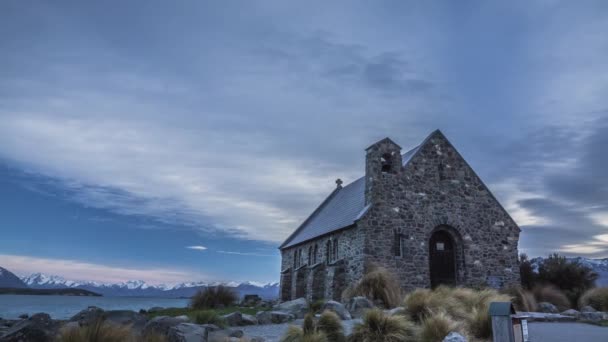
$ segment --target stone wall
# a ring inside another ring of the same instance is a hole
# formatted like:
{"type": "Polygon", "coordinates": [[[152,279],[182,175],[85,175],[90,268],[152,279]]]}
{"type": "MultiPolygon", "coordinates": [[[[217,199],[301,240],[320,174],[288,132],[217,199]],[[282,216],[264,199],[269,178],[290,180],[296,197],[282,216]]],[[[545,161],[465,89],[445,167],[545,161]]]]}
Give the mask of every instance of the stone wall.
{"type": "Polygon", "coordinates": [[[457,242],[458,283],[464,285],[476,285],[485,284],[488,276],[500,276],[506,285],[519,283],[517,244],[520,230],[472,170],[440,132],[436,132],[407,165],[391,172],[381,172],[379,168],[381,155],[391,152],[400,148],[389,140],[372,147],[368,152],[368,162],[366,180],[370,182],[368,196],[373,206],[358,224],[365,236],[364,259],[385,266],[397,276],[402,286],[407,289],[430,286],[429,253],[428,242],[435,228],[446,225],[457,242]],[[404,256],[395,256],[395,232],[405,236],[404,256]]]}

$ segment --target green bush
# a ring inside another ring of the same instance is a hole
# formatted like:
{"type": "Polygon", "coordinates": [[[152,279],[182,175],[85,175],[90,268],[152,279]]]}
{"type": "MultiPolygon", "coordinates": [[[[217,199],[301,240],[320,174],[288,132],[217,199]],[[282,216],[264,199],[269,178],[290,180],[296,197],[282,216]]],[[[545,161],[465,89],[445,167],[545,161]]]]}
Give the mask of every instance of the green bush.
{"type": "Polygon", "coordinates": [[[363,296],[373,301],[379,301],[387,308],[393,308],[399,305],[402,297],[402,292],[398,282],[389,271],[384,268],[372,264],[368,265],[366,274],[355,284],[347,288],[342,294],[342,298],[345,302],[356,296],[363,296]]]}
{"type": "Polygon", "coordinates": [[[582,295],[579,301],[579,307],[581,308],[588,305],[599,311],[608,311],[608,287],[599,287],[601,288],[596,288],[589,290],[582,295]]]}
{"type": "Polygon", "coordinates": [[[378,309],[372,309],[367,311],[363,319],[363,322],[355,325],[352,334],[348,340],[352,342],[370,342],[374,341],[395,342],[412,342],[417,341],[415,325],[404,316],[388,316],[378,309]]]}
{"type": "Polygon", "coordinates": [[[198,324],[213,324],[217,326],[222,328],[226,327],[226,323],[215,311],[209,310],[204,310],[206,311],[201,311],[197,313],[194,317],[194,321],[198,324]]]}
{"type": "Polygon", "coordinates": [[[594,287],[598,275],[591,269],[573,260],[569,260],[564,257],[557,254],[552,254],[539,265],[538,274],[538,282],[541,284],[548,284],[553,285],[562,290],[569,300],[569,306],[577,303],[581,295],[586,291],[594,287]]]}
{"type": "Polygon", "coordinates": [[[229,306],[233,304],[238,300],[238,296],[232,289],[222,286],[215,287],[208,287],[204,289],[198,291],[191,299],[190,306],[195,309],[207,309],[212,308],[225,307],[229,306]]]}
{"type": "Polygon", "coordinates": [[[521,284],[523,288],[530,290],[535,286],[537,281],[538,275],[534,272],[534,268],[531,262],[526,254],[520,254],[519,265],[521,284]]]}

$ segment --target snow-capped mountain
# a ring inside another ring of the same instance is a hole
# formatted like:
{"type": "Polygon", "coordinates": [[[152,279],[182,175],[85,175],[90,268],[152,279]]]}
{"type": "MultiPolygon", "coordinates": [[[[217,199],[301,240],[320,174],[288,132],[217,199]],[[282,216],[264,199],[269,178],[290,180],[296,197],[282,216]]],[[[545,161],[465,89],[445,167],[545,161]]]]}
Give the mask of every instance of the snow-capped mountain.
{"type": "Polygon", "coordinates": [[[225,283],[217,282],[208,283],[204,282],[189,282],[172,285],[150,285],[141,280],[136,280],[112,284],[105,284],[87,281],[79,281],[67,280],[62,277],[58,276],[36,273],[21,279],[30,288],[48,289],[65,288],[76,288],[83,289],[98,293],[107,296],[130,296],[153,297],[166,297],[170,298],[183,297],[190,297],[200,289],[212,286],[222,285],[233,288],[241,297],[247,294],[256,294],[265,299],[273,299],[278,297],[279,283],[270,283],[244,282],[242,283],[230,282],[225,283]]]}
{"type": "MultiPolygon", "coordinates": [[[[596,286],[601,287],[608,286],[608,258],[600,259],[593,259],[581,257],[573,257],[567,259],[579,262],[579,263],[592,269],[596,273],[598,274],[598,278],[596,281],[596,286]]],[[[538,265],[546,258],[540,257],[530,259],[530,260],[536,271],[538,269],[538,265]]]]}
{"type": "Polygon", "coordinates": [[[0,267],[0,288],[25,288],[27,287],[22,280],[11,272],[4,268],[0,267]]]}

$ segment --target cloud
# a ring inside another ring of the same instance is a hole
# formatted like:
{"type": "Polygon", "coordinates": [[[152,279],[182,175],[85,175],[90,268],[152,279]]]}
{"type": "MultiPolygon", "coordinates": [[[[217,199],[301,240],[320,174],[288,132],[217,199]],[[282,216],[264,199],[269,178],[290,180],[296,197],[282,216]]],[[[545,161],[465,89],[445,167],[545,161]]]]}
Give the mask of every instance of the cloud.
{"type": "Polygon", "coordinates": [[[188,246],[185,248],[189,249],[201,251],[207,250],[207,247],[201,246],[188,246]]]}
{"type": "Polygon", "coordinates": [[[40,258],[27,256],[13,255],[0,255],[0,260],[2,260],[2,266],[21,276],[25,276],[42,271],[47,274],[60,276],[70,280],[93,281],[104,283],[112,283],[125,282],[129,280],[142,280],[151,284],[171,284],[196,280],[208,280],[209,278],[205,275],[184,270],[159,268],[126,268],[85,262],[75,260],[40,258]]]}

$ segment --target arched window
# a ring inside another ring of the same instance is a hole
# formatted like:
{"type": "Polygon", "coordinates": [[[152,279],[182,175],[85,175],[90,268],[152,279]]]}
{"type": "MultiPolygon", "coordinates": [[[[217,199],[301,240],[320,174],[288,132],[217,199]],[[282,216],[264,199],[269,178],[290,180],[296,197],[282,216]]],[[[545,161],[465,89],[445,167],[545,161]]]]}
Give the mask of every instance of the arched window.
{"type": "Polygon", "coordinates": [[[318,246],[319,245],[315,244],[313,254],[313,264],[316,264],[317,262],[318,246]]]}
{"type": "Polygon", "coordinates": [[[332,247],[331,240],[328,240],[326,244],[326,262],[328,265],[331,261],[331,251],[332,247]]]}
{"type": "Polygon", "coordinates": [[[312,256],[313,251],[313,247],[311,245],[308,250],[308,264],[309,266],[313,264],[313,254],[312,256]]]}
{"type": "Polygon", "coordinates": [[[381,160],[381,171],[384,173],[388,173],[392,172],[392,168],[393,164],[392,159],[392,155],[388,153],[386,153],[382,155],[381,160]]]}
{"type": "Polygon", "coordinates": [[[395,249],[395,256],[399,257],[403,257],[404,255],[405,242],[406,236],[403,234],[399,233],[395,233],[395,239],[394,243],[395,249]]]}
{"type": "Polygon", "coordinates": [[[439,181],[440,180],[444,180],[445,178],[444,167],[442,163],[439,163],[438,168],[439,181]]]}
{"type": "Polygon", "coordinates": [[[297,267],[297,255],[298,253],[296,249],[294,252],[293,267],[295,270],[297,267]]]}
{"type": "Polygon", "coordinates": [[[336,238],[333,242],[333,261],[338,260],[338,241],[336,238]]]}

